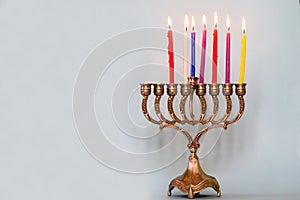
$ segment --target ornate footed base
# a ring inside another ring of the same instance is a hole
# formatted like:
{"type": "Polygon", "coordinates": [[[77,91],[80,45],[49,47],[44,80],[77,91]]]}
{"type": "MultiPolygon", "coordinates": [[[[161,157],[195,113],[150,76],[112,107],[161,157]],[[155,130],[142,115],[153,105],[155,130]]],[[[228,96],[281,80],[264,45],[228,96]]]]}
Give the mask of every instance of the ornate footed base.
{"type": "Polygon", "coordinates": [[[200,166],[198,158],[196,154],[197,153],[191,153],[190,157],[189,158],[189,162],[188,167],[184,174],[172,180],[169,186],[168,192],[168,196],[171,196],[171,191],[176,187],[181,191],[184,193],[188,193],[188,198],[193,199],[195,194],[199,193],[206,188],[210,187],[214,189],[217,193],[218,198],[219,197],[221,196],[221,192],[220,187],[218,182],[215,178],[204,173],[200,166]]]}

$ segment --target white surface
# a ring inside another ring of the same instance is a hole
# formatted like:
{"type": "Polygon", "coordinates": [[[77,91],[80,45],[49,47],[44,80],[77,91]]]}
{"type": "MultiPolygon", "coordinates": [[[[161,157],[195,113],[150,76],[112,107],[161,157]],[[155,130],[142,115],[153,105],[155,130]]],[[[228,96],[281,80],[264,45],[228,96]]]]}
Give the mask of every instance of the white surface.
{"type": "MultiPolygon", "coordinates": [[[[300,39],[300,9],[297,0],[235,1],[195,1],[101,1],[85,1],[1,0],[0,5],[0,165],[0,199],[9,199],[141,199],[169,199],[165,194],[170,180],[185,169],[187,154],[169,167],[151,174],[135,175],[117,172],[102,165],[93,159],[82,146],[75,130],[72,111],[72,94],[74,82],[82,61],[95,46],[114,34],[134,28],[152,26],[165,27],[167,14],[172,16],[174,27],[180,30],[185,13],[193,15],[199,20],[203,14],[212,15],[216,9],[220,16],[232,15],[232,24],[239,24],[241,15],[247,18],[248,45],[246,79],[248,85],[246,114],[240,122],[229,129],[230,134],[223,134],[212,154],[202,161],[204,170],[217,177],[220,182],[225,199],[229,198],[225,194],[298,194],[300,187],[300,120],[299,107],[300,39]]],[[[238,56],[234,60],[233,65],[238,65],[238,56]]],[[[239,44],[239,36],[233,42],[239,44]]],[[[257,199],[273,199],[264,196],[257,199]]],[[[238,75],[233,72],[233,77],[238,75]]]]}

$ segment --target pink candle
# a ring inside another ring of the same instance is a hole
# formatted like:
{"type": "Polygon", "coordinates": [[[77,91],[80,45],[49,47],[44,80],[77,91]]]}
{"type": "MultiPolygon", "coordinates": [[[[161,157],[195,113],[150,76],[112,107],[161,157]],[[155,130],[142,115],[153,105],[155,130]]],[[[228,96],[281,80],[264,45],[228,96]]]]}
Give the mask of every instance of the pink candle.
{"type": "Polygon", "coordinates": [[[207,16],[203,15],[203,23],[204,29],[202,33],[202,46],[201,57],[200,72],[200,76],[199,81],[200,83],[204,83],[204,76],[205,66],[206,50],[206,37],[207,33],[206,28],[206,17],[207,16]]]}
{"type": "Polygon", "coordinates": [[[228,15],[227,18],[227,26],[226,43],[226,70],[225,79],[225,83],[230,83],[230,21],[228,15]]]}

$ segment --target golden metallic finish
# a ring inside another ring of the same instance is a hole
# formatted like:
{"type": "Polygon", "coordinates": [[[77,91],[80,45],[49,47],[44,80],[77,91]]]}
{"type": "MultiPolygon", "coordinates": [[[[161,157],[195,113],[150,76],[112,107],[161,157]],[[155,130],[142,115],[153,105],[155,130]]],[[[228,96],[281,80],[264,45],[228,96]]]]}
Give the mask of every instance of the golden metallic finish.
{"type": "Polygon", "coordinates": [[[141,86],[141,93],[143,96],[147,96],[151,94],[151,84],[147,83],[145,84],[140,84],[141,86]]]}
{"type": "Polygon", "coordinates": [[[246,88],[245,90],[246,84],[247,83],[242,83],[240,84],[235,84],[236,88],[236,95],[240,96],[244,96],[246,93],[246,88]]]}
{"type": "Polygon", "coordinates": [[[188,81],[192,88],[195,89],[195,87],[198,83],[199,78],[197,77],[188,77],[188,81]]]}
{"type": "Polygon", "coordinates": [[[196,89],[196,94],[199,96],[204,96],[206,93],[206,84],[199,83],[201,84],[197,84],[196,89]]]}
{"type": "Polygon", "coordinates": [[[219,184],[217,180],[213,177],[208,175],[201,169],[198,158],[196,152],[191,152],[187,169],[184,173],[184,174],[172,180],[169,186],[168,195],[170,196],[171,194],[171,190],[175,187],[176,187],[181,191],[185,193],[188,193],[188,198],[192,199],[193,198],[195,193],[199,193],[206,188],[209,187],[213,188],[217,193],[218,196],[220,196],[221,192],[219,184]]]}
{"type": "Polygon", "coordinates": [[[167,84],[167,92],[168,96],[175,96],[177,93],[177,84],[167,84]]]}
{"type": "Polygon", "coordinates": [[[215,96],[219,95],[219,84],[209,84],[209,93],[211,96],[215,96]]]}
{"type": "Polygon", "coordinates": [[[188,96],[191,92],[191,88],[190,84],[180,84],[181,86],[181,95],[184,96],[188,96]]]}
{"type": "Polygon", "coordinates": [[[157,83],[152,85],[154,85],[154,92],[155,96],[160,96],[164,94],[164,84],[157,83]]]}
{"type": "Polygon", "coordinates": [[[168,111],[171,119],[167,119],[160,111],[160,103],[161,97],[164,93],[164,84],[148,84],[150,83],[141,84],[141,93],[143,97],[142,104],[142,110],[146,119],[155,124],[159,125],[161,129],[166,128],[171,128],[177,130],[187,137],[188,143],[188,147],[191,153],[187,169],[184,174],[172,180],[169,186],[168,195],[171,195],[172,188],[176,187],[181,191],[188,194],[188,198],[194,198],[195,194],[200,192],[204,189],[210,187],[216,191],[218,196],[222,195],[218,181],[213,177],[206,174],[201,168],[198,158],[196,154],[197,150],[200,146],[199,141],[201,137],[211,129],[218,128],[222,128],[227,129],[227,126],[236,122],[242,117],[245,108],[245,104],[243,96],[246,94],[246,84],[222,84],[222,92],[226,102],[226,110],[223,116],[218,119],[215,119],[219,110],[219,101],[218,96],[220,92],[219,84],[209,84],[209,95],[211,96],[213,104],[212,113],[210,116],[206,117],[207,108],[206,97],[206,84],[200,84],[197,77],[189,77],[189,84],[180,84],[180,88],[181,98],[179,106],[180,114],[182,116],[177,116],[174,111],[174,98],[177,94],[177,84],[167,84],[168,106],[168,111]],[[148,98],[151,93],[151,85],[153,85],[153,90],[155,97],[154,107],[158,120],[153,119],[148,113],[147,104],[148,98]],[[191,135],[179,125],[187,124],[194,125],[201,124],[205,125],[196,135],[193,140],[191,135]],[[235,117],[229,120],[232,109],[232,102],[231,97],[233,93],[233,86],[235,86],[235,92],[239,101],[239,110],[235,117]],[[201,107],[201,112],[199,118],[195,120],[195,116],[193,112],[193,100],[195,93],[199,100],[201,107]],[[187,115],[185,107],[188,99],[189,101],[189,118],[187,115]]]}
{"type": "Polygon", "coordinates": [[[223,95],[226,96],[231,96],[233,92],[232,86],[234,85],[227,83],[225,84],[223,84],[223,95]]]}

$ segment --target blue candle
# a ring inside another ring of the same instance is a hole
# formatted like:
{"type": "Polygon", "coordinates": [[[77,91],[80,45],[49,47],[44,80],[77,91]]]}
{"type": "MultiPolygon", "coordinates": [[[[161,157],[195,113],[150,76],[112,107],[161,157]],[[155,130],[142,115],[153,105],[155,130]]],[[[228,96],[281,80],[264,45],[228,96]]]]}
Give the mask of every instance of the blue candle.
{"type": "Polygon", "coordinates": [[[195,31],[195,25],[194,16],[192,16],[192,25],[191,40],[191,66],[190,75],[191,77],[195,77],[195,34],[196,36],[195,31]]]}

